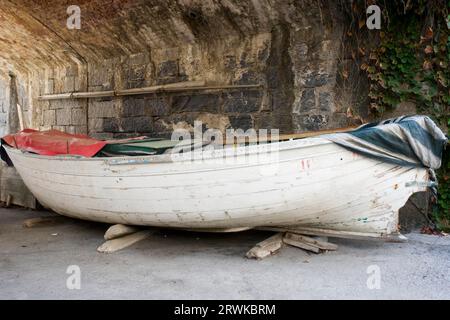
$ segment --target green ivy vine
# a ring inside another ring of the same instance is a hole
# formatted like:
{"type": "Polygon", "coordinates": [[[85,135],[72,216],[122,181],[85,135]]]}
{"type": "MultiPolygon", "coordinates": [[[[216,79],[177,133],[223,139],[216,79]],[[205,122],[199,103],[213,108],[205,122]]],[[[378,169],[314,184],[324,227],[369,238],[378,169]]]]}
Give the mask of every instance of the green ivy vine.
{"type": "MultiPolygon", "coordinates": [[[[446,131],[450,126],[450,17],[449,11],[450,0],[423,0],[409,1],[394,0],[392,1],[371,1],[382,8],[383,25],[378,34],[378,46],[369,51],[365,60],[361,65],[361,69],[367,72],[369,79],[369,86],[370,108],[373,115],[382,115],[385,111],[395,109],[399,103],[410,101],[415,103],[419,113],[429,115],[446,131]]],[[[439,185],[438,190],[438,199],[433,212],[437,226],[442,230],[450,231],[450,146],[445,151],[442,167],[437,173],[439,185]]]]}

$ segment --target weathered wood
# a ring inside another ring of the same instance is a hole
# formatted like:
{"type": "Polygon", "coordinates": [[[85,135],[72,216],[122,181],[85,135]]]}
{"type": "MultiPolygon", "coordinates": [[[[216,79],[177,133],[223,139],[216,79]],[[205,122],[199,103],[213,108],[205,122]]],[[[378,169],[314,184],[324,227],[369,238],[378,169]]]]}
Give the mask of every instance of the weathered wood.
{"type": "Polygon", "coordinates": [[[155,86],[138,88],[127,89],[112,91],[80,92],[74,92],[59,94],[47,94],[39,96],[37,100],[47,100],[70,99],[79,99],[103,97],[135,95],[156,93],[163,92],[177,92],[191,90],[212,90],[235,89],[248,89],[261,87],[261,84],[241,85],[206,85],[206,81],[188,81],[155,86]]]}
{"type": "MultiPolygon", "coordinates": [[[[342,231],[341,236],[358,235],[363,236],[384,237],[397,231],[398,211],[413,192],[425,190],[429,178],[426,168],[414,168],[399,166],[361,156],[322,138],[308,138],[279,143],[276,158],[271,158],[261,146],[226,148],[219,154],[199,154],[206,157],[198,161],[185,161],[189,154],[114,158],[80,158],[61,156],[44,156],[27,153],[5,146],[5,149],[27,185],[40,202],[57,212],[77,218],[104,222],[177,228],[223,228],[254,227],[271,225],[291,227],[303,225],[317,231],[314,226],[342,231]]],[[[321,235],[334,236],[339,232],[333,231],[321,235]]],[[[300,230],[300,234],[310,234],[300,230]]]]}
{"type": "MultiPolygon", "coordinates": [[[[96,92],[76,92],[72,93],[70,97],[67,98],[90,98],[109,97],[114,96],[115,92],[116,91],[98,91],[96,92]]],[[[48,98],[44,100],[53,100],[48,98]]]]}
{"type": "Polygon", "coordinates": [[[27,219],[23,221],[23,226],[28,228],[45,226],[52,225],[63,222],[65,220],[67,220],[67,218],[62,216],[46,216],[44,217],[40,217],[27,219]]]}
{"type": "Polygon", "coordinates": [[[392,238],[396,239],[399,235],[394,234],[387,236],[380,233],[371,233],[344,231],[333,230],[320,228],[295,227],[256,227],[255,230],[265,231],[282,232],[288,232],[302,235],[321,236],[340,238],[352,239],[361,240],[375,240],[388,241],[392,240],[392,238]]]}
{"type": "Polygon", "coordinates": [[[130,246],[149,237],[151,231],[145,230],[141,231],[135,233],[129,234],[125,236],[107,241],[97,248],[97,251],[103,253],[112,253],[121,250],[130,246]]]}
{"type": "Polygon", "coordinates": [[[352,126],[348,127],[325,130],[311,131],[300,133],[286,134],[282,134],[277,136],[273,136],[273,137],[269,135],[265,138],[259,137],[255,138],[249,137],[238,137],[243,140],[238,142],[236,137],[231,140],[227,140],[225,136],[224,140],[224,144],[227,145],[238,143],[252,143],[272,141],[284,141],[294,139],[299,139],[313,137],[326,134],[330,134],[334,133],[345,132],[353,130],[357,128],[357,126],[352,126]]]}
{"type": "Polygon", "coordinates": [[[316,253],[318,253],[320,252],[320,248],[317,247],[304,242],[305,241],[301,241],[294,239],[286,237],[283,238],[283,243],[293,246],[309,251],[316,253]]]}
{"type": "Polygon", "coordinates": [[[116,97],[117,96],[130,95],[143,94],[159,92],[164,91],[178,91],[178,90],[182,91],[190,89],[204,87],[206,82],[204,81],[183,81],[185,82],[171,83],[172,84],[159,85],[148,87],[138,88],[119,90],[115,92],[116,97]]]}
{"type": "Polygon", "coordinates": [[[257,244],[245,254],[247,258],[262,259],[269,256],[274,254],[283,247],[283,233],[278,233],[257,244]]]}
{"type": "Polygon", "coordinates": [[[303,245],[309,250],[317,253],[321,250],[333,251],[338,249],[337,245],[327,242],[322,241],[308,237],[303,235],[287,232],[283,238],[283,241],[288,244],[296,246],[303,245]],[[310,250],[311,247],[317,249],[310,250]]]}
{"type": "Polygon", "coordinates": [[[82,99],[87,98],[108,97],[113,96],[134,95],[139,94],[150,93],[167,90],[171,90],[180,89],[184,90],[201,86],[205,86],[205,81],[183,81],[185,82],[180,82],[162,85],[148,87],[128,89],[113,91],[114,90],[105,91],[83,92],[74,92],[59,94],[52,94],[42,95],[37,98],[40,100],[46,100],[69,99],[82,99]]]}
{"type": "Polygon", "coordinates": [[[239,227],[235,228],[192,228],[182,229],[186,231],[198,232],[217,233],[231,233],[240,232],[253,229],[251,228],[253,227],[239,227]]]}
{"type": "Polygon", "coordinates": [[[136,227],[127,225],[120,224],[116,224],[110,227],[109,227],[107,231],[105,232],[104,237],[105,240],[109,240],[125,236],[126,235],[138,232],[140,228],[136,227]]]}

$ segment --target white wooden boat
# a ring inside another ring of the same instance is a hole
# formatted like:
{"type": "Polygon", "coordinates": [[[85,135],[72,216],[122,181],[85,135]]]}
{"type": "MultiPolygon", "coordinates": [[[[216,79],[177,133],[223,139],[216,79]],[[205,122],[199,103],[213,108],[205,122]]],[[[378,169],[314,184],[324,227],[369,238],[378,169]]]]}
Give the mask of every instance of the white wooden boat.
{"type": "Polygon", "coordinates": [[[267,145],[252,146],[227,149],[222,153],[214,152],[197,161],[185,160],[187,153],[182,157],[165,155],[136,157],[86,158],[62,156],[42,156],[4,147],[26,185],[42,204],[60,214],[72,217],[109,223],[198,229],[219,230],[233,228],[241,229],[257,227],[287,227],[329,231],[344,234],[374,237],[385,237],[398,233],[398,211],[413,193],[425,190],[429,179],[427,169],[400,166],[361,156],[322,138],[309,138],[275,143],[278,153],[268,153],[267,145]]]}

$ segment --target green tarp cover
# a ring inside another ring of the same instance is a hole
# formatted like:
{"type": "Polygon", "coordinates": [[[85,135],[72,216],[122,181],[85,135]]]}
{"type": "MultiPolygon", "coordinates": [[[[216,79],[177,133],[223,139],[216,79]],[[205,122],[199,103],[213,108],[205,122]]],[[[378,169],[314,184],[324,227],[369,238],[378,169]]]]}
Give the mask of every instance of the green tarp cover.
{"type": "Polygon", "coordinates": [[[148,138],[150,139],[131,141],[123,143],[109,143],[102,148],[97,154],[96,157],[128,156],[134,156],[163,154],[166,150],[171,149],[181,142],[179,141],[167,140],[163,139],[153,138],[148,138]]]}

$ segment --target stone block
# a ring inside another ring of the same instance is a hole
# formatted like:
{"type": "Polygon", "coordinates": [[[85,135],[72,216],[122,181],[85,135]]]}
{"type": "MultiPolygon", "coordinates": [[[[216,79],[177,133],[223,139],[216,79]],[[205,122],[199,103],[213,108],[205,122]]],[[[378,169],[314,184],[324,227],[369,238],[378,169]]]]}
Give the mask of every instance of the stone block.
{"type": "Polygon", "coordinates": [[[124,117],[141,116],[145,115],[146,113],[146,100],[142,97],[124,97],[123,99],[122,114],[124,117]]]}
{"type": "Polygon", "coordinates": [[[319,109],[322,111],[332,111],[332,97],[330,93],[328,92],[323,92],[319,93],[319,109]]]}
{"type": "Polygon", "coordinates": [[[136,53],[138,54],[133,54],[128,57],[128,61],[129,65],[133,66],[134,65],[144,65],[148,63],[149,58],[148,54],[144,53],[136,53]]]}
{"type": "Polygon", "coordinates": [[[315,94],[314,89],[307,88],[309,89],[305,89],[302,93],[300,101],[300,112],[307,112],[314,109],[315,107],[315,94]]]}
{"type": "Polygon", "coordinates": [[[236,84],[244,85],[247,84],[258,84],[261,77],[258,73],[251,70],[249,70],[242,73],[239,80],[235,82],[237,83],[236,84]]]}
{"type": "Polygon", "coordinates": [[[124,132],[149,132],[153,131],[153,120],[151,117],[147,116],[142,116],[140,117],[129,117],[120,119],[120,123],[121,131],[124,132]]]}
{"type": "Polygon", "coordinates": [[[292,49],[293,51],[293,58],[299,62],[303,62],[307,61],[308,57],[308,53],[309,49],[308,45],[305,43],[301,42],[295,44],[292,49]]]}
{"type": "Polygon", "coordinates": [[[67,127],[66,128],[66,132],[73,134],[84,134],[88,133],[85,131],[87,131],[85,126],[69,126],[67,127]]]}
{"type": "Polygon", "coordinates": [[[110,88],[114,80],[114,67],[112,62],[106,61],[102,64],[89,64],[89,77],[88,86],[101,86],[105,88],[110,88]]]}
{"type": "Polygon", "coordinates": [[[225,102],[224,103],[223,109],[225,113],[250,113],[259,111],[261,105],[261,101],[258,91],[256,95],[242,92],[239,94],[229,95],[225,95],[224,98],[225,102]]]}
{"type": "Polygon", "coordinates": [[[63,126],[55,125],[56,126],[52,126],[53,131],[54,130],[58,130],[61,131],[66,132],[67,126],[63,126]]]}
{"type": "Polygon", "coordinates": [[[65,76],[62,83],[62,92],[71,92],[75,91],[75,77],[73,76],[65,76]]]}
{"type": "Polygon", "coordinates": [[[101,140],[106,140],[113,139],[114,135],[113,133],[99,132],[90,132],[89,135],[90,137],[101,140]]]}
{"type": "Polygon", "coordinates": [[[178,73],[178,61],[176,60],[168,60],[170,61],[165,61],[161,63],[158,67],[158,77],[163,78],[167,77],[176,76],[178,73]]]}
{"type": "Polygon", "coordinates": [[[56,112],[56,124],[59,126],[63,126],[70,125],[71,123],[71,109],[57,109],[56,112]]]}
{"type": "Polygon", "coordinates": [[[279,133],[292,133],[292,115],[287,115],[274,113],[270,113],[262,113],[254,115],[254,127],[257,129],[265,129],[269,130],[271,129],[275,129],[279,130],[279,133]]]}
{"type": "Polygon", "coordinates": [[[80,108],[75,108],[77,109],[72,109],[71,122],[72,125],[86,125],[86,113],[84,109],[80,108]]]}
{"type": "Polygon", "coordinates": [[[145,79],[139,79],[137,80],[128,80],[126,83],[126,88],[131,89],[136,88],[140,88],[145,87],[145,79]]]}
{"type": "Polygon", "coordinates": [[[139,65],[135,66],[130,66],[127,72],[127,79],[130,80],[142,80],[145,78],[146,70],[146,66],[144,65],[139,65]]]}
{"type": "Polygon", "coordinates": [[[112,133],[120,131],[120,127],[119,120],[118,118],[104,118],[103,121],[103,130],[101,130],[108,133],[112,133]]]}
{"type": "Polygon", "coordinates": [[[68,76],[77,76],[78,74],[78,67],[75,65],[69,65],[71,66],[67,66],[65,70],[65,74],[66,78],[68,76]]]}
{"type": "Polygon", "coordinates": [[[250,115],[245,114],[243,115],[229,116],[230,126],[234,129],[241,129],[245,131],[248,129],[253,127],[253,121],[250,115]]]}
{"type": "Polygon", "coordinates": [[[236,57],[231,55],[229,55],[224,57],[224,66],[227,72],[228,71],[233,71],[236,69],[237,65],[236,61],[236,57]]]}
{"type": "Polygon", "coordinates": [[[50,101],[49,102],[49,109],[56,110],[56,109],[60,109],[64,108],[64,104],[59,100],[52,100],[50,101]]]}
{"type": "Polygon", "coordinates": [[[180,75],[176,76],[173,76],[164,78],[160,78],[156,79],[156,85],[161,85],[175,83],[179,82],[188,81],[188,79],[187,75],[180,75]]]}
{"type": "Polygon", "coordinates": [[[89,132],[99,132],[103,131],[103,118],[90,118],[88,122],[89,132]]]}
{"type": "Polygon", "coordinates": [[[119,116],[119,110],[117,106],[116,101],[112,100],[109,100],[103,101],[99,99],[90,99],[89,104],[88,112],[89,118],[102,118],[115,117],[119,116]]]}
{"type": "Polygon", "coordinates": [[[328,125],[329,120],[329,116],[327,115],[317,114],[313,114],[311,115],[303,115],[297,116],[294,118],[298,129],[305,131],[314,131],[326,129],[328,125]]]}
{"type": "Polygon", "coordinates": [[[43,125],[46,126],[56,125],[56,111],[54,110],[44,110],[43,113],[43,125]]]}
{"type": "Polygon", "coordinates": [[[170,107],[169,102],[167,97],[164,97],[152,96],[145,99],[145,103],[146,113],[144,114],[156,116],[167,115],[170,113],[170,107]]]}
{"type": "Polygon", "coordinates": [[[304,84],[306,87],[316,87],[323,86],[329,83],[331,78],[331,77],[328,73],[314,72],[308,75],[307,75],[305,79],[304,84]]]}
{"type": "Polygon", "coordinates": [[[214,94],[198,94],[194,95],[190,95],[174,96],[172,99],[172,112],[203,112],[218,113],[220,100],[218,95],[214,94]]]}

